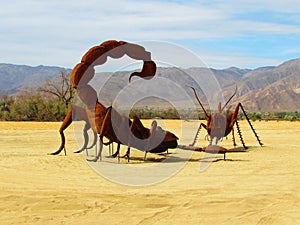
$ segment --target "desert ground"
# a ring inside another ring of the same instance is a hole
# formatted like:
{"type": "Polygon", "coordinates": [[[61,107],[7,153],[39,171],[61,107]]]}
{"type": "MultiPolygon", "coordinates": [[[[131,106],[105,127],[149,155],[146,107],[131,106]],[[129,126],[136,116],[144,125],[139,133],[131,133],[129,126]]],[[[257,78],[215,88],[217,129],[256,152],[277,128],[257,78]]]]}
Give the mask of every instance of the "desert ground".
{"type": "MultiPolygon", "coordinates": [[[[246,152],[234,153],[227,153],[227,160],[223,161],[223,155],[213,155],[201,152],[192,152],[191,157],[177,173],[160,182],[145,186],[133,186],[117,183],[98,174],[88,164],[82,154],[73,154],[80,144],[72,126],[66,130],[67,150],[67,157],[63,153],[57,156],[47,155],[59,148],[60,138],[58,131],[60,123],[28,122],[0,122],[0,212],[0,224],[186,224],[297,224],[300,220],[300,183],[299,179],[300,171],[300,122],[255,121],[253,124],[265,146],[260,147],[245,120],[240,122],[246,145],[251,146],[246,152]]],[[[143,161],[143,153],[136,150],[132,151],[133,160],[129,164],[122,158],[119,164],[116,159],[114,164],[116,168],[120,165],[141,167],[151,164],[160,164],[167,157],[178,156],[178,149],[169,151],[169,156],[148,154],[146,162],[143,161]]],[[[190,143],[200,121],[182,121],[185,127],[182,132],[178,121],[165,121],[166,128],[172,131],[180,138],[178,143],[186,145],[190,143]]],[[[204,146],[208,143],[204,140],[205,134],[201,133],[197,146],[204,146]]],[[[223,145],[228,148],[232,148],[231,135],[223,141],[223,145]]],[[[179,162],[175,160],[168,165],[175,166],[179,162]]],[[[236,136],[237,144],[241,147],[238,136],[236,136]]]]}

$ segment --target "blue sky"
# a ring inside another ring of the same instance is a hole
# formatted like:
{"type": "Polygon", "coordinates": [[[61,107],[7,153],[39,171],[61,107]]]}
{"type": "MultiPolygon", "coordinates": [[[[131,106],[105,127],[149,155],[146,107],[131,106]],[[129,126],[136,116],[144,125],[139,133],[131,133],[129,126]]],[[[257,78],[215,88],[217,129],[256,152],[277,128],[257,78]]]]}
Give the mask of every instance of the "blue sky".
{"type": "Polygon", "coordinates": [[[91,47],[109,39],[124,40],[131,42],[138,42],[150,40],[164,41],[177,44],[197,54],[206,65],[216,68],[225,68],[233,66],[244,68],[255,68],[260,66],[277,65],[287,60],[300,57],[300,1],[296,0],[257,0],[249,1],[232,0],[224,1],[219,0],[203,1],[167,1],[157,0],[145,1],[137,0],[67,1],[55,0],[51,1],[33,0],[12,0],[8,1],[1,1],[0,20],[0,62],[31,65],[53,65],[71,68],[79,62],[83,54],[91,47]]]}

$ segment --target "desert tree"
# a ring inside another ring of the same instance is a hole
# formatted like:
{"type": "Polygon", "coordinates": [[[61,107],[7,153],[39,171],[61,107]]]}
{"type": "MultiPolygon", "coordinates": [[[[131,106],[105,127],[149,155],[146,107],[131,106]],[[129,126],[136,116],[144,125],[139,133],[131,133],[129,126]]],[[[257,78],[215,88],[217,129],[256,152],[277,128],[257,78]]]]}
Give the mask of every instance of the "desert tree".
{"type": "Polygon", "coordinates": [[[38,89],[41,92],[57,97],[57,99],[65,104],[65,105],[67,109],[70,105],[72,101],[74,94],[74,92],[70,82],[70,75],[64,71],[61,71],[60,76],[54,79],[48,80],[47,80],[43,86],[38,89]]]}

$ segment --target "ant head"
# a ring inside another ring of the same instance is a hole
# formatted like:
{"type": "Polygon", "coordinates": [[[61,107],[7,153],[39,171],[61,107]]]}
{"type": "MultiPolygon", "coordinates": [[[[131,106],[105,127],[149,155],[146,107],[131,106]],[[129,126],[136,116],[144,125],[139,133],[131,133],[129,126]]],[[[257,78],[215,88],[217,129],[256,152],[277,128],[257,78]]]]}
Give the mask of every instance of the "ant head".
{"type": "MultiPolygon", "coordinates": [[[[228,100],[222,108],[221,103],[222,102],[219,102],[218,107],[218,114],[221,114],[222,112],[234,96],[236,94],[237,90],[237,85],[235,91],[233,94],[228,100]]],[[[197,95],[195,88],[191,87],[190,87],[193,91],[196,98],[199,104],[204,112],[206,119],[210,120],[210,117],[206,111],[197,95]]]]}

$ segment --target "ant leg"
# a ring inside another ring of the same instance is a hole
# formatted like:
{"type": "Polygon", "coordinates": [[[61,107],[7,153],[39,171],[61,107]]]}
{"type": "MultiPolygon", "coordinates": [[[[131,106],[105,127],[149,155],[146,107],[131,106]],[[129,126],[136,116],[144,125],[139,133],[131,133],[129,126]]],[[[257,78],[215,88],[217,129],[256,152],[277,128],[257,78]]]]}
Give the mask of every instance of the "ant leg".
{"type": "Polygon", "coordinates": [[[241,103],[239,103],[239,107],[241,108],[246,119],[254,134],[259,144],[262,146],[263,144],[259,138],[259,137],[256,132],[249,119],[241,103]]]}
{"type": "Polygon", "coordinates": [[[235,139],[234,131],[234,127],[232,127],[232,139],[234,147],[238,146],[237,145],[235,139]]]}
{"type": "Polygon", "coordinates": [[[204,127],[207,131],[207,128],[205,124],[201,123],[198,128],[198,130],[197,130],[195,135],[193,141],[189,146],[194,146],[196,143],[198,139],[200,133],[201,127],[204,127]]]}
{"type": "Polygon", "coordinates": [[[244,141],[242,135],[238,122],[239,121],[234,122],[236,123],[238,133],[240,137],[240,141],[241,141],[244,148],[246,149],[249,147],[246,146],[244,141]]]}

